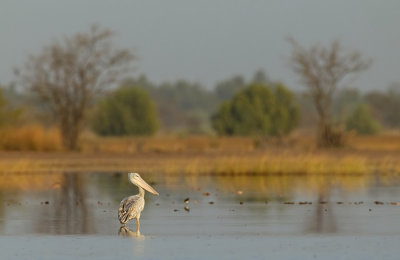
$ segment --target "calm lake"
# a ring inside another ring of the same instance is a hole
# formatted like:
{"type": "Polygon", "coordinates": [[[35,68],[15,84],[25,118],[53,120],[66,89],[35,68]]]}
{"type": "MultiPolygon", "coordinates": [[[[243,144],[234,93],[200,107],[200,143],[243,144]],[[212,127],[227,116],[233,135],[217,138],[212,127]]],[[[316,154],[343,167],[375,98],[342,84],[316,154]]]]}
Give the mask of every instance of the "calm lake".
{"type": "Polygon", "coordinates": [[[153,259],[263,259],[269,257],[284,259],[368,259],[372,258],[387,259],[398,259],[400,231],[400,178],[396,175],[382,176],[378,174],[347,176],[288,176],[284,175],[264,176],[228,176],[160,175],[141,174],[143,178],[159,192],[160,197],[146,192],[146,205],[141,217],[141,234],[136,234],[136,222],[131,220],[127,229],[120,229],[117,212],[121,198],[137,193],[137,188],[128,182],[127,173],[53,173],[28,175],[18,174],[0,176],[0,235],[1,259],[123,259],[130,258],[153,259]]]}

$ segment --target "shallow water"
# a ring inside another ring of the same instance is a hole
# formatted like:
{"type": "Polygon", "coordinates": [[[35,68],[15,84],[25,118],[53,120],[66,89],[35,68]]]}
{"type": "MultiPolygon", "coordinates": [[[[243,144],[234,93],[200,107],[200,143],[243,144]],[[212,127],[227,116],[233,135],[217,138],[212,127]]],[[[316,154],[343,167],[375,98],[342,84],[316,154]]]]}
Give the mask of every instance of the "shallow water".
{"type": "Polygon", "coordinates": [[[337,259],[338,253],[342,252],[342,258],[365,259],[373,255],[385,259],[397,259],[397,242],[400,237],[399,219],[400,215],[400,178],[393,176],[368,175],[356,176],[218,176],[142,175],[161,195],[155,196],[146,192],[146,205],[141,218],[141,235],[136,233],[136,224],[133,220],[126,230],[121,230],[117,217],[117,209],[122,198],[137,193],[137,189],[127,181],[127,174],[65,173],[27,175],[0,175],[0,244],[2,248],[1,259],[32,259],[83,259],[87,258],[106,259],[119,259],[129,257],[173,259],[180,258],[190,259],[217,258],[262,258],[267,256],[286,259],[303,259],[308,258],[337,259]],[[183,202],[188,197],[190,202],[183,202]]]}

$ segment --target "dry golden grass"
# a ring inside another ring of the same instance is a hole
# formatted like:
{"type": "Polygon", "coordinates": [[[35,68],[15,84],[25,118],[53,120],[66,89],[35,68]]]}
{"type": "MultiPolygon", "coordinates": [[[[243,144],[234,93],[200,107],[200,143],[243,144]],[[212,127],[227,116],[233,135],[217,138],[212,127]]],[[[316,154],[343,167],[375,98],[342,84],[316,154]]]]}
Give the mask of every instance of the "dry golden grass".
{"type": "Polygon", "coordinates": [[[354,136],[350,141],[350,145],[355,148],[359,150],[368,151],[373,151],[377,152],[379,151],[388,152],[395,151],[400,152],[400,133],[396,132],[391,133],[383,134],[375,136],[354,136]]]}
{"type": "Polygon", "coordinates": [[[28,150],[41,151],[55,150],[57,152],[4,152],[0,154],[0,172],[23,172],[123,172],[132,171],[168,174],[203,175],[207,174],[236,176],[251,174],[272,175],[276,174],[293,175],[362,175],[376,173],[387,175],[396,175],[400,173],[400,134],[393,134],[365,137],[354,136],[349,139],[348,147],[337,149],[317,149],[314,145],[313,137],[300,135],[284,140],[262,140],[255,138],[234,137],[230,138],[222,138],[199,136],[178,137],[172,136],[141,138],[102,138],[86,135],[81,142],[81,152],[61,152],[61,143],[55,130],[48,130],[32,127],[30,131],[26,130],[14,133],[3,132],[3,147],[24,151],[28,150]],[[16,149],[11,145],[4,145],[12,142],[21,143],[16,149]]]}
{"type": "Polygon", "coordinates": [[[180,137],[176,136],[136,137],[123,137],[119,138],[113,137],[106,137],[102,138],[91,135],[84,137],[81,146],[81,151],[85,152],[118,153],[138,154],[145,153],[171,153],[194,152],[202,152],[217,151],[222,152],[242,150],[245,151],[254,151],[256,139],[252,138],[234,137],[223,137],[219,138],[215,137],[197,136],[180,137]]]}
{"type": "Polygon", "coordinates": [[[32,124],[19,127],[8,127],[1,129],[0,134],[0,145],[1,149],[6,150],[31,151],[60,151],[62,148],[61,138],[58,130],[54,128],[45,128],[38,124],[32,124]]]}
{"type": "MultiPolygon", "coordinates": [[[[226,137],[192,136],[183,137],[175,136],[161,136],[140,138],[130,137],[123,137],[119,138],[113,137],[107,137],[103,138],[92,135],[86,135],[81,144],[81,151],[88,152],[123,153],[135,154],[142,153],[168,153],[191,152],[204,152],[237,153],[238,151],[247,152],[275,149],[284,150],[307,151],[316,150],[314,137],[306,134],[298,134],[288,138],[280,140],[273,138],[264,140],[256,137],[226,137]]],[[[346,151],[350,150],[364,152],[400,152],[400,132],[389,133],[373,136],[366,136],[348,135],[346,147],[331,151],[346,151]]]]}

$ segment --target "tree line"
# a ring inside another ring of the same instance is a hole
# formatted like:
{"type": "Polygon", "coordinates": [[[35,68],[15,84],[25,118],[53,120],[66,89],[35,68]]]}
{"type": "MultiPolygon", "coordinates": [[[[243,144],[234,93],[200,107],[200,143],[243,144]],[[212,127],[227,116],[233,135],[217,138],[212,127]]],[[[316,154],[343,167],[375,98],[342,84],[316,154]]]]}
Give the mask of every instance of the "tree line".
{"type": "Polygon", "coordinates": [[[65,147],[69,149],[77,149],[79,135],[84,127],[89,128],[100,135],[150,135],[159,130],[164,132],[215,133],[222,135],[241,135],[282,136],[287,135],[300,124],[314,124],[318,130],[317,141],[320,146],[339,146],[343,144],[344,129],[356,131],[365,134],[376,133],[382,127],[400,127],[400,121],[398,113],[400,104],[400,86],[392,85],[386,92],[376,91],[361,93],[355,89],[341,88],[343,82],[349,75],[359,73],[367,69],[372,62],[356,51],[345,52],[338,41],[327,47],[316,45],[306,49],[292,39],[288,40],[293,50],[288,60],[306,90],[299,92],[293,92],[282,83],[273,81],[261,70],[256,72],[250,80],[246,80],[243,76],[235,75],[216,84],[213,89],[207,89],[199,83],[180,80],[158,84],[152,82],[144,75],[137,77],[128,77],[132,74],[131,65],[136,58],[129,50],[115,48],[112,41],[113,32],[93,25],[88,32],[79,33],[44,47],[41,53],[30,56],[25,65],[16,71],[22,91],[18,92],[13,88],[4,91],[0,97],[0,124],[10,124],[9,118],[19,118],[23,114],[18,104],[21,100],[29,100],[32,106],[27,115],[47,118],[47,122],[56,123],[59,127],[65,147]]]}

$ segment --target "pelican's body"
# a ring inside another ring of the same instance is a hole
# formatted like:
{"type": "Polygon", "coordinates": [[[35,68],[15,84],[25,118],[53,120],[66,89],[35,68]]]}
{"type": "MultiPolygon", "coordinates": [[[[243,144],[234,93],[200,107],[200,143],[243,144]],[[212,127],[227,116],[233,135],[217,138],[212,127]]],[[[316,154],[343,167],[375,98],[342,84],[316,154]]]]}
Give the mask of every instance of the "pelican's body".
{"type": "Polygon", "coordinates": [[[144,196],[145,192],[145,189],[150,192],[154,194],[159,195],[157,191],[156,191],[141,178],[139,174],[135,173],[128,173],[128,177],[131,182],[139,188],[139,194],[127,197],[122,200],[120,204],[118,215],[119,220],[122,225],[124,225],[130,221],[130,220],[135,218],[137,221],[137,233],[140,229],[140,216],[145,204],[144,196]]]}
{"type": "Polygon", "coordinates": [[[144,207],[145,203],[144,196],[136,195],[132,196],[130,196],[123,199],[120,204],[119,213],[119,219],[120,223],[124,225],[132,219],[136,218],[140,220],[140,215],[144,207]]]}

